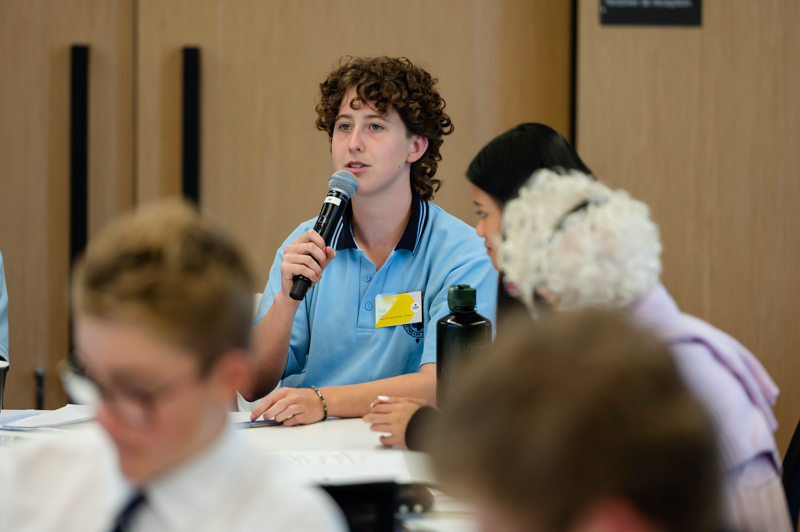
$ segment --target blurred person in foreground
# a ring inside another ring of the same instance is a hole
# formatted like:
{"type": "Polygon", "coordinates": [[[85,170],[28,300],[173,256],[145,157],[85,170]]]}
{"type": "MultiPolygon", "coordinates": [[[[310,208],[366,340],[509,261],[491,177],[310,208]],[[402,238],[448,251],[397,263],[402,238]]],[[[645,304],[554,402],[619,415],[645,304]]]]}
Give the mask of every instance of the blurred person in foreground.
{"type": "Polygon", "coordinates": [[[738,530],[757,532],[781,532],[790,530],[789,514],[781,482],[781,462],[773,435],[778,425],[771,409],[779,390],[758,360],[735,339],[701,320],[681,312],[659,280],[661,247],[658,227],[650,220],[648,207],[622,191],[614,191],[578,171],[563,175],[544,170],[539,172],[521,189],[518,197],[507,204],[504,213],[504,241],[501,253],[501,263],[508,280],[515,285],[519,295],[536,315],[550,309],[560,312],[597,308],[625,310],[635,322],[657,334],[670,348],[681,376],[710,414],[716,429],[724,468],[725,506],[726,525],[738,530]]]}
{"type": "Polygon", "coordinates": [[[91,241],[73,277],[72,292],[77,354],[83,373],[71,375],[82,383],[81,392],[96,392],[98,428],[0,451],[0,530],[129,531],[345,530],[337,507],[323,492],[297,484],[264,455],[249,448],[227,419],[238,388],[246,384],[253,370],[248,344],[252,314],[253,280],[242,254],[228,237],[202,221],[194,209],[178,201],[143,209],[114,223],[91,241]]]}
{"type": "Polygon", "coordinates": [[[719,464],[713,430],[705,412],[683,385],[667,348],[659,340],[627,323],[621,315],[594,311],[578,315],[552,317],[532,328],[529,320],[498,340],[493,355],[476,362],[456,386],[429,443],[437,475],[445,490],[473,505],[482,530],[500,532],[718,532],[720,528],[719,502],[720,490],[719,464]]]}
{"type": "MultiPolygon", "coordinates": [[[[508,317],[526,306],[505,291],[499,259],[499,252],[502,242],[502,215],[504,205],[514,197],[534,172],[543,168],[560,168],[566,170],[578,170],[587,174],[591,172],[567,140],[557,131],[546,125],[538,123],[522,123],[496,137],[480,150],[471,162],[466,172],[473,200],[479,219],[475,229],[477,235],[483,238],[487,255],[492,259],[492,264],[500,273],[497,298],[496,326],[500,334],[508,317]]],[[[435,422],[438,411],[421,398],[380,396],[371,405],[371,412],[362,419],[370,424],[373,431],[387,433],[380,439],[386,445],[406,445],[413,450],[421,450],[428,425],[435,422]]]]}

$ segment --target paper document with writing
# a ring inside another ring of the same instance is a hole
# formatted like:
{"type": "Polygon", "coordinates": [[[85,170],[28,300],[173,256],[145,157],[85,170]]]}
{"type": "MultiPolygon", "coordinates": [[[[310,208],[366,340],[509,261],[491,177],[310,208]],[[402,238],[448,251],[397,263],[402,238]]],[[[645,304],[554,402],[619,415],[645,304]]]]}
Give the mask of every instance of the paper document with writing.
{"type": "Polygon", "coordinates": [[[341,484],[392,481],[399,483],[411,483],[411,476],[401,451],[387,450],[365,450],[363,451],[284,451],[271,453],[280,462],[289,467],[299,478],[308,483],[329,484],[341,484]]]}
{"type": "Polygon", "coordinates": [[[4,425],[0,428],[9,429],[32,429],[52,427],[90,420],[95,417],[95,407],[87,405],[68,405],[59,409],[11,422],[4,425]]]}

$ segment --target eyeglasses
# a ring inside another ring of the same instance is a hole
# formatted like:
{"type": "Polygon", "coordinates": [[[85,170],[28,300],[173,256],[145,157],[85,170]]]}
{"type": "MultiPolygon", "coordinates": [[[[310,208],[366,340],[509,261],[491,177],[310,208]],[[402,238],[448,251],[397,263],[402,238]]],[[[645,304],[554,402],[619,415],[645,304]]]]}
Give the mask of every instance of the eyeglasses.
{"type": "MultiPolygon", "coordinates": [[[[143,428],[152,423],[159,402],[175,394],[197,379],[197,374],[192,374],[169,383],[164,384],[153,390],[146,390],[130,385],[116,385],[112,386],[101,383],[87,374],[85,368],[78,368],[63,359],[57,366],[63,387],[74,403],[92,405],[99,407],[102,403],[117,416],[131,426],[139,428],[143,428]]],[[[73,352],[69,360],[79,360],[73,352]]]]}

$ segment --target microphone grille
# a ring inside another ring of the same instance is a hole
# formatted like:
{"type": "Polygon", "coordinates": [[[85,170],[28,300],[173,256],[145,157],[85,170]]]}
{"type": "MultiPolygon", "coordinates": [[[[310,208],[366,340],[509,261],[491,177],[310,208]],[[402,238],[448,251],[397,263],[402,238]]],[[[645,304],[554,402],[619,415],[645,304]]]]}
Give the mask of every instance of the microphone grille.
{"type": "Polygon", "coordinates": [[[350,172],[345,170],[341,170],[334,173],[329,179],[328,186],[330,191],[336,190],[344,194],[349,199],[356,193],[358,188],[356,176],[350,172]]]}

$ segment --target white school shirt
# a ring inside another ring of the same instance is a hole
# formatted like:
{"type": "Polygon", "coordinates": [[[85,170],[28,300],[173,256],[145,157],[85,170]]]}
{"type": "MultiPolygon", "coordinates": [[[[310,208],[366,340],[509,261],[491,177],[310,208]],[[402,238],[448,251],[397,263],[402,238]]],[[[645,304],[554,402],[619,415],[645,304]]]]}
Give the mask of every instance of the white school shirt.
{"type": "MultiPolygon", "coordinates": [[[[213,446],[143,488],[146,500],[134,515],[129,530],[137,532],[210,531],[305,531],[344,532],[347,527],[338,507],[321,489],[301,485],[264,453],[252,449],[234,429],[228,428],[213,446]]],[[[11,448],[0,448],[0,532],[111,532],[115,519],[134,495],[134,489],[119,472],[114,445],[101,429],[93,430],[77,434],[65,434],[11,448]]]]}

